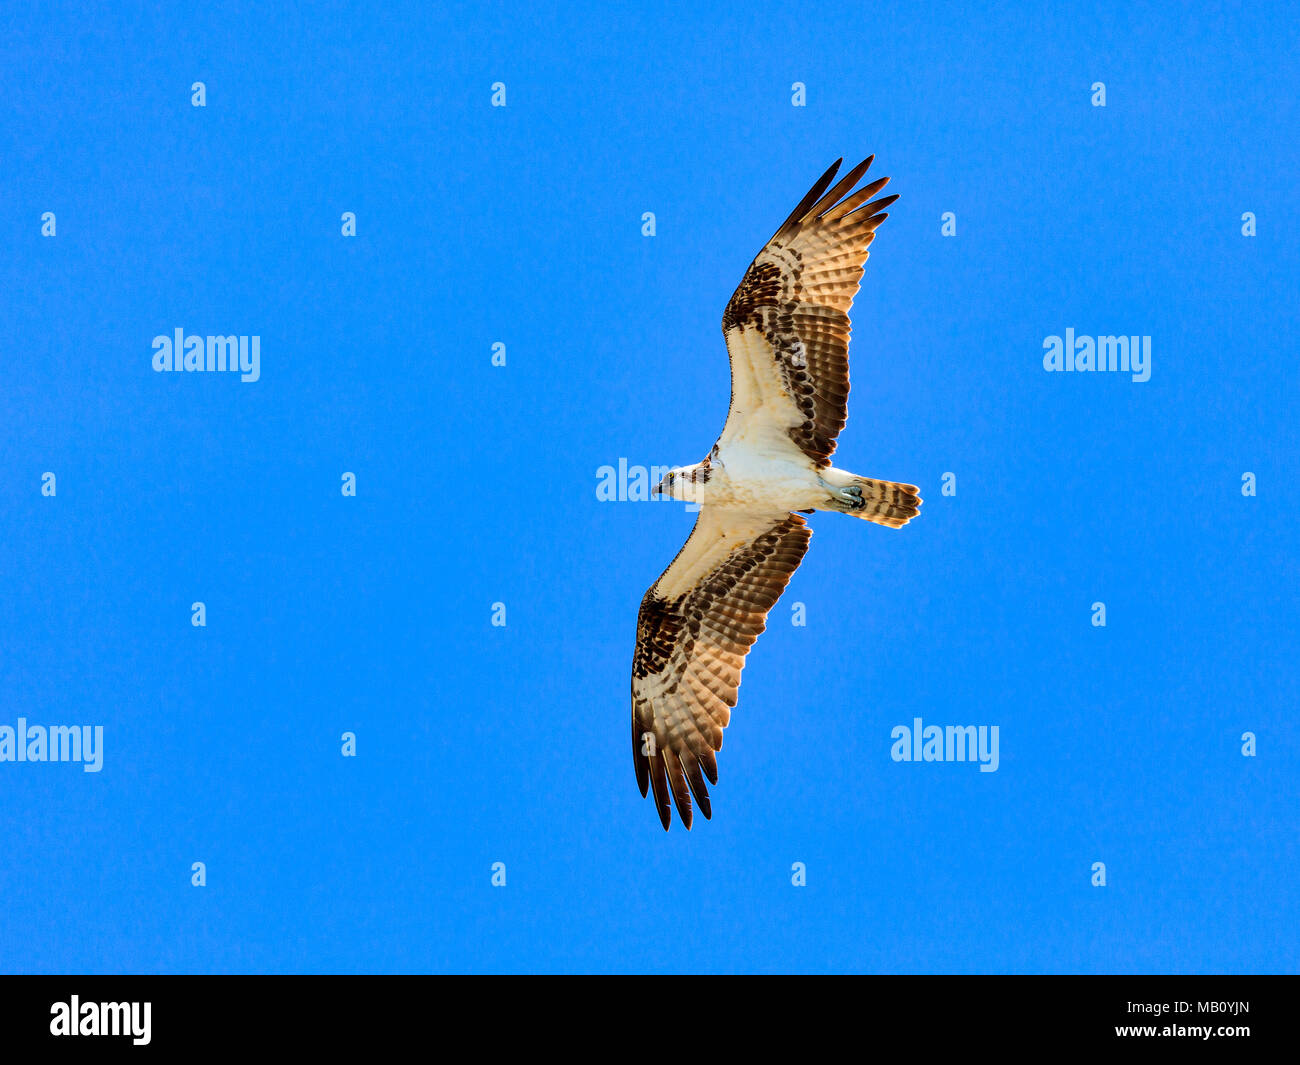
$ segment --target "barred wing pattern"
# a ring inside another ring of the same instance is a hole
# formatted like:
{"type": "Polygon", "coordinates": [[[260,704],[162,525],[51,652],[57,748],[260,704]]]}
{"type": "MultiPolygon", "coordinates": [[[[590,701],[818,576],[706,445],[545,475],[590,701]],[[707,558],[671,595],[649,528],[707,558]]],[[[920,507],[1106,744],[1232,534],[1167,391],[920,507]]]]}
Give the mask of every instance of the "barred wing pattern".
{"type": "Polygon", "coordinates": [[[846,196],[873,162],[873,155],[855,167],[827,193],[842,160],[836,162],[817,182],[751,264],[724,311],[722,326],[731,361],[732,401],[722,443],[756,427],[776,428],[819,467],[829,466],[837,436],[847,421],[849,311],[859,288],[868,249],[895,196],[872,200],[890,178],[881,178],[846,196]]]}
{"type": "Polygon", "coordinates": [[[670,793],[685,828],[692,825],[692,796],[706,819],[712,815],[706,781],[717,784],[716,757],[737,696],[745,656],[765,627],[766,618],[804,556],[812,533],[798,514],[753,515],[705,507],[681,553],[646,594],[640,608],[632,678],[632,746],[638,783],[643,797],[653,788],[655,803],[665,831],[671,824],[670,793]]]}

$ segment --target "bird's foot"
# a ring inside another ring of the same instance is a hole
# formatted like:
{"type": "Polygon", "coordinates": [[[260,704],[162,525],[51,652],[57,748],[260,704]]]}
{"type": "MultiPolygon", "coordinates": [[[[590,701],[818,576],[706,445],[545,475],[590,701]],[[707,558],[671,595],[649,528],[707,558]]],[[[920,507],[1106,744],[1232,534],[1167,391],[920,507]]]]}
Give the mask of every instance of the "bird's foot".
{"type": "Polygon", "coordinates": [[[864,506],[864,501],[861,486],[854,485],[844,488],[829,486],[826,486],[832,497],[842,504],[854,509],[859,509],[864,506]]]}

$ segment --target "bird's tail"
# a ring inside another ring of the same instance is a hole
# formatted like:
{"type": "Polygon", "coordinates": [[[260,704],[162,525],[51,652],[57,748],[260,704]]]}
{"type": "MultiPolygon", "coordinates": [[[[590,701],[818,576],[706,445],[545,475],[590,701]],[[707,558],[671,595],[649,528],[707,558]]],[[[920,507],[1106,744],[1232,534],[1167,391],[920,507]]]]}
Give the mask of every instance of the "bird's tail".
{"type": "Polygon", "coordinates": [[[918,515],[922,501],[917,487],[913,485],[861,477],[841,470],[831,469],[823,471],[821,475],[831,496],[825,509],[847,514],[891,528],[899,528],[918,515]]]}

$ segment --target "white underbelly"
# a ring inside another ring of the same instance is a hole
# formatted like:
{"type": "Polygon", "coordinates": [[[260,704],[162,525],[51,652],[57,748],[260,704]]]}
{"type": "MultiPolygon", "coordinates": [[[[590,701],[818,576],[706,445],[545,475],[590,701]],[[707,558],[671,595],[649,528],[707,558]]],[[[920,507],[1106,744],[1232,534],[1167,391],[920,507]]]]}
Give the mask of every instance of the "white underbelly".
{"type": "Polygon", "coordinates": [[[801,510],[824,504],[828,494],[808,460],[796,451],[797,458],[768,454],[753,448],[733,447],[721,451],[715,461],[715,471],[708,482],[705,503],[765,510],[801,510]]]}

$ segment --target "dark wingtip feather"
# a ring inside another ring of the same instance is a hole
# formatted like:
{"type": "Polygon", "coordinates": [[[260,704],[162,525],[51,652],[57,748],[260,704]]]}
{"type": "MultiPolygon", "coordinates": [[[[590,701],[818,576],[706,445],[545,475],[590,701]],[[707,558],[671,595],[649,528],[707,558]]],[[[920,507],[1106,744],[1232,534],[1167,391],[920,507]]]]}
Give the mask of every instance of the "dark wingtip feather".
{"type": "Polygon", "coordinates": [[[693,807],[685,775],[679,758],[676,752],[671,750],[664,753],[664,758],[667,768],[668,779],[673,798],[676,804],[679,817],[688,831],[693,825],[693,807]]]}
{"type": "Polygon", "coordinates": [[[853,192],[832,207],[828,208],[821,217],[825,220],[831,222],[839,222],[869,200],[884,188],[890,180],[887,175],[874,181],[853,192]]]}
{"type": "Polygon", "coordinates": [[[708,781],[712,784],[716,786],[718,781],[718,775],[716,759],[714,753],[710,751],[706,751],[700,758],[701,764],[708,781]]]}
{"type": "Polygon", "coordinates": [[[899,199],[899,194],[893,194],[865,204],[851,212],[847,217],[853,217],[861,214],[865,217],[874,218],[899,199]]]}
{"type": "Polygon", "coordinates": [[[682,762],[688,784],[696,806],[706,819],[711,819],[711,803],[701,770],[700,763],[693,754],[687,752],[682,755],[682,762]]]}
{"type": "Polygon", "coordinates": [[[850,171],[808,211],[807,215],[814,217],[820,217],[841,200],[847,194],[866,172],[874,159],[874,155],[862,161],[850,171]]]}
{"type": "Polygon", "coordinates": [[[632,748],[637,781],[642,799],[647,796],[649,784],[649,771],[648,760],[641,750],[642,734],[638,724],[635,708],[632,715],[632,748]]]}
{"type": "Polygon", "coordinates": [[[671,803],[669,799],[666,769],[662,752],[658,751],[649,758],[649,774],[654,793],[654,800],[660,819],[665,831],[669,830],[671,822],[671,803]]]}
{"type": "Polygon", "coordinates": [[[834,178],[843,161],[842,157],[834,162],[813,186],[778,229],[771,239],[774,240],[805,216],[810,208],[816,203],[834,178]]]}

